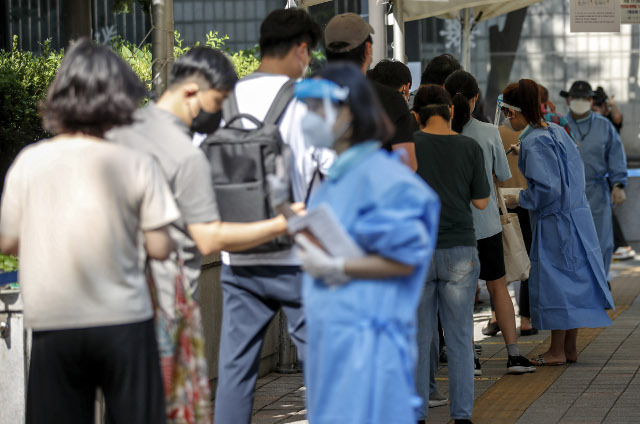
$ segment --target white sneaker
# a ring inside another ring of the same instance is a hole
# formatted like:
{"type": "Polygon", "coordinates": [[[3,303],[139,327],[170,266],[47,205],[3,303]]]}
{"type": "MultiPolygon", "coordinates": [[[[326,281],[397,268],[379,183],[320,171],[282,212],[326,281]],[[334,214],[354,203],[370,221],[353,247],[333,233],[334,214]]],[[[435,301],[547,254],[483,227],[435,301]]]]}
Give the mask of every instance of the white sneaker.
{"type": "Polygon", "coordinates": [[[448,398],[436,389],[433,393],[430,394],[429,399],[429,408],[437,407],[447,405],[448,401],[448,398]]]}
{"type": "Polygon", "coordinates": [[[612,258],[615,260],[622,260],[631,259],[635,257],[636,253],[630,246],[625,246],[627,247],[620,247],[614,251],[612,258]]]}

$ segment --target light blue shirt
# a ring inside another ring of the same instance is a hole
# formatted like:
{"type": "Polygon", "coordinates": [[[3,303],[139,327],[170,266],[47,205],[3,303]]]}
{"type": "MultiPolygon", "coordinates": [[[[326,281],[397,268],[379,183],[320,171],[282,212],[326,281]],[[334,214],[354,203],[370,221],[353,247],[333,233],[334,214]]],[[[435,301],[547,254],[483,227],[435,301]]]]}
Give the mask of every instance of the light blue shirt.
{"type": "Polygon", "coordinates": [[[497,127],[491,124],[479,121],[472,117],[469,122],[463,128],[462,134],[476,140],[481,147],[483,152],[485,165],[485,172],[491,188],[489,204],[484,210],[480,210],[472,206],[472,209],[476,240],[480,240],[495,235],[502,231],[498,209],[495,188],[493,183],[493,173],[495,173],[498,180],[502,182],[511,178],[511,175],[508,164],[502,141],[497,127]]]}

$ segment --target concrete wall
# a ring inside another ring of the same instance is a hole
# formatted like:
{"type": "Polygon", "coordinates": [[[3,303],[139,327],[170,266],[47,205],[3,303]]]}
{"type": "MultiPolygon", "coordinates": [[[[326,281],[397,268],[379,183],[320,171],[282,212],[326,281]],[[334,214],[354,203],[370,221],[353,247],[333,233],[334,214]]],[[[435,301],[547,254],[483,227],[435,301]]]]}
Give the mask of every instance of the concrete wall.
{"type": "MultiPolygon", "coordinates": [[[[219,255],[212,255],[204,258],[200,284],[200,301],[205,337],[206,354],[209,371],[209,377],[215,386],[217,381],[218,354],[222,316],[222,295],[220,283],[220,269],[221,265],[219,255]]],[[[259,374],[263,375],[274,370],[278,362],[279,328],[280,329],[278,313],[269,325],[263,346],[259,374]]]]}

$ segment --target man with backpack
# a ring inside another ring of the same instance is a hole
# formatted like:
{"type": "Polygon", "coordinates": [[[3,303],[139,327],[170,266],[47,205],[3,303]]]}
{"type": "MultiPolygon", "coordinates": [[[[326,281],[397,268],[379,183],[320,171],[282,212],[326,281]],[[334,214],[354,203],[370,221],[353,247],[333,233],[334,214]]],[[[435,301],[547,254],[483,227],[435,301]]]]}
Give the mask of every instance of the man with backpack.
{"type": "MultiPolygon", "coordinates": [[[[321,30],[305,11],[293,8],[275,10],[266,17],[260,28],[261,65],[255,73],[239,81],[223,108],[224,127],[206,139],[201,146],[212,164],[214,185],[224,219],[251,221],[264,218],[265,176],[277,172],[278,162],[287,169],[290,200],[305,201],[312,181],[322,161],[304,142],[300,123],[306,112],[306,106],[292,99],[293,80],[305,76],[311,59],[311,52],[321,38],[321,30]]],[[[245,253],[222,253],[221,281],[223,296],[223,311],[214,420],[216,424],[246,424],[250,422],[261,349],[268,324],[281,307],[287,316],[289,332],[298,349],[299,354],[303,355],[306,340],[305,323],[301,301],[301,285],[302,273],[299,260],[290,241],[281,240],[264,245],[245,253]]]]}

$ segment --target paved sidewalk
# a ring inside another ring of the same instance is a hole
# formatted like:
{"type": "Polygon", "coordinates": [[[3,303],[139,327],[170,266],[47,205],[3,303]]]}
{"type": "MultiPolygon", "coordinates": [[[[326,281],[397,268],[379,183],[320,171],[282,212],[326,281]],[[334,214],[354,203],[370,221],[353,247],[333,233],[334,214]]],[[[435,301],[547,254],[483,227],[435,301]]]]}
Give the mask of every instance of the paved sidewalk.
{"type": "MultiPolygon", "coordinates": [[[[483,345],[481,359],[483,375],[475,378],[474,424],[520,423],[524,424],[581,423],[629,423],[640,424],[640,339],[640,300],[634,302],[640,291],[640,261],[627,261],[613,265],[614,274],[620,275],[611,283],[617,310],[610,312],[615,324],[607,329],[581,329],[578,344],[581,351],[578,363],[559,367],[540,367],[536,373],[519,376],[506,375],[506,351],[501,333],[494,337],[481,336],[481,329],[490,314],[486,304],[474,314],[476,341],[483,345]]],[[[270,374],[258,380],[252,423],[256,424],[305,423],[304,390],[301,374],[284,375],[270,374]]],[[[544,352],[548,347],[550,331],[541,331],[538,335],[519,338],[521,353],[528,357],[544,352]]],[[[430,409],[430,416],[427,423],[450,423],[449,406],[430,409]]],[[[448,394],[447,365],[442,363],[436,377],[441,392],[448,394]]]]}

